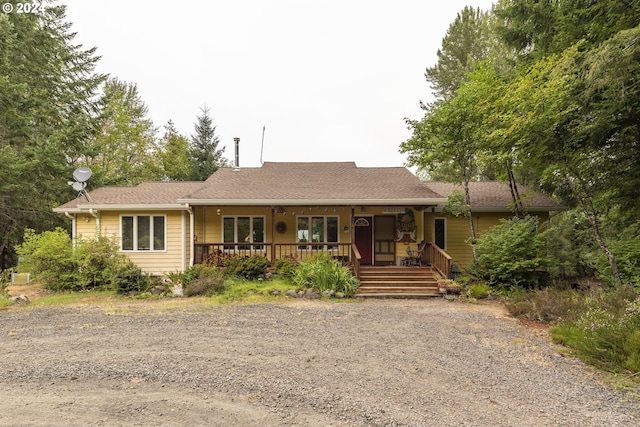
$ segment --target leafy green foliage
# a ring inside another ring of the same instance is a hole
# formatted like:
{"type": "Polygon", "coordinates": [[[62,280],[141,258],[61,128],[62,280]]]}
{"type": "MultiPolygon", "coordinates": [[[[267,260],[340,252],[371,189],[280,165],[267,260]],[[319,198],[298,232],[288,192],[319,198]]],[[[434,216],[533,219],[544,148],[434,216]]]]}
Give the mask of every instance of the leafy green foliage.
{"type": "Polygon", "coordinates": [[[0,270],[15,265],[14,246],[20,242],[25,228],[32,228],[37,231],[50,230],[63,224],[63,219],[51,211],[52,206],[67,201],[71,193],[66,181],[70,178],[76,161],[84,148],[87,139],[94,131],[95,94],[105,76],[94,73],[97,57],[93,48],[85,50],[73,40],[70,24],[65,22],[65,6],[47,6],[42,13],[20,14],[16,13],[0,14],[0,121],[0,232],[0,270]]]}
{"type": "Polygon", "coordinates": [[[355,295],[359,287],[359,282],[351,273],[348,267],[344,266],[332,259],[330,255],[326,254],[321,254],[305,260],[301,261],[295,271],[292,279],[295,285],[304,288],[313,288],[323,292],[326,290],[332,290],[336,292],[342,292],[348,297],[355,295]]]}
{"type": "Polygon", "coordinates": [[[100,237],[96,240],[88,240],[79,243],[72,255],[75,270],[76,269],[74,290],[83,289],[107,289],[112,288],[114,284],[119,289],[122,281],[120,278],[123,268],[131,266],[125,266],[125,257],[119,252],[117,244],[113,241],[105,237],[100,237]]]}
{"type": "Polygon", "coordinates": [[[478,299],[482,299],[488,297],[491,293],[491,287],[487,284],[472,284],[468,289],[468,295],[473,298],[478,299]]]}
{"type": "Polygon", "coordinates": [[[233,257],[225,259],[224,265],[225,269],[225,275],[229,276],[233,276],[250,280],[253,280],[266,277],[268,262],[264,256],[258,255],[254,255],[250,257],[233,257]]]}
{"type": "Polygon", "coordinates": [[[56,291],[73,291],[97,289],[111,289],[115,288],[120,292],[144,291],[148,289],[149,283],[146,277],[139,268],[127,261],[125,257],[119,253],[115,243],[104,237],[90,241],[78,241],[74,250],[69,234],[61,227],[53,231],[48,231],[38,234],[32,229],[25,230],[23,243],[17,246],[16,251],[23,258],[21,269],[33,273],[34,279],[41,282],[50,289],[56,291]]]}
{"type": "Polygon", "coordinates": [[[223,292],[226,288],[224,277],[224,271],[216,266],[209,266],[200,264],[196,264],[183,272],[171,275],[170,278],[175,282],[181,281],[183,288],[184,296],[194,296],[199,295],[210,296],[217,293],[223,292]]]}
{"type": "Polygon", "coordinates": [[[71,290],[76,289],[77,268],[73,251],[72,241],[68,233],[63,228],[57,228],[53,231],[48,231],[38,234],[32,229],[25,229],[23,243],[16,247],[17,254],[22,257],[21,268],[33,274],[35,280],[42,282],[51,290],[71,290]]]}
{"type": "MultiPolygon", "coordinates": [[[[640,222],[637,222],[624,229],[617,238],[611,240],[609,246],[611,250],[616,256],[617,264],[622,281],[626,284],[631,284],[640,287],[640,222]]],[[[611,266],[604,254],[599,252],[594,260],[594,266],[597,270],[601,279],[610,284],[615,284],[614,278],[611,270],[611,266]]]]}
{"type": "Polygon", "coordinates": [[[571,347],[576,350],[577,355],[585,362],[611,372],[628,372],[635,373],[640,372],[640,308],[640,296],[634,288],[627,286],[622,286],[610,291],[583,295],[581,301],[581,307],[571,312],[567,319],[562,321],[551,330],[552,337],[555,341],[571,347]]]}
{"type": "Polygon", "coordinates": [[[101,109],[98,119],[100,131],[95,134],[89,141],[82,157],[83,162],[92,168],[94,175],[92,181],[94,185],[134,185],[143,181],[160,178],[160,172],[158,166],[154,165],[154,159],[151,155],[156,131],[151,120],[146,117],[148,109],[140,97],[136,85],[113,78],[106,81],[103,87],[103,93],[99,101],[101,109]]]}
{"type": "Polygon", "coordinates": [[[298,264],[297,260],[286,258],[280,258],[275,261],[275,273],[284,277],[291,279],[295,273],[296,267],[297,269],[298,264]]]}
{"type": "Polygon", "coordinates": [[[145,274],[140,268],[131,262],[125,262],[113,275],[113,281],[117,291],[120,294],[142,293],[148,291],[151,286],[152,286],[153,282],[150,277],[145,274]]]}
{"type": "Polygon", "coordinates": [[[162,172],[161,173],[163,180],[178,181],[185,181],[189,179],[190,175],[190,169],[188,157],[188,148],[189,142],[188,138],[178,133],[172,121],[169,121],[165,126],[165,131],[156,149],[156,157],[160,160],[162,172]]]}
{"type": "Polygon", "coordinates": [[[546,244],[546,232],[537,232],[538,222],[537,217],[531,216],[523,219],[515,218],[508,220],[501,220],[500,224],[491,228],[488,232],[479,238],[477,243],[478,259],[473,271],[482,280],[498,288],[523,286],[524,287],[533,287],[541,284],[540,271],[549,265],[550,261],[542,254],[546,244]]]}
{"type": "Polygon", "coordinates": [[[438,61],[435,66],[426,68],[425,78],[430,82],[437,96],[444,99],[454,96],[459,85],[466,79],[468,74],[477,63],[486,59],[494,43],[495,37],[489,24],[489,14],[473,8],[467,5],[462,11],[458,13],[455,20],[449,27],[445,36],[442,41],[442,47],[437,51],[438,61]]]}

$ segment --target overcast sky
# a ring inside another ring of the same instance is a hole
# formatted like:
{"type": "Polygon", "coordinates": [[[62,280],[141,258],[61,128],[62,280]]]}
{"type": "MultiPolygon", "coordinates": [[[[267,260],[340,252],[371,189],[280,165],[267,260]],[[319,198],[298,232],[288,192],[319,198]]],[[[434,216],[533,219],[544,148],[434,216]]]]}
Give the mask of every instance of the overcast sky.
{"type": "Polygon", "coordinates": [[[466,4],[486,11],[492,6],[492,0],[230,0],[196,1],[58,0],[67,6],[67,18],[77,35],[75,41],[86,48],[97,47],[100,57],[98,71],[127,82],[135,83],[155,125],[160,128],[172,119],[179,132],[190,136],[202,107],[208,106],[227,159],[234,158],[233,137],[240,137],[240,166],[260,166],[263,130],[266,125],[262,161],[354,161],[360,166],[403,166],[407,158],[398,151],[400,143],[410,136],[403,118],[421,118],[420,102],[434,99],[424,76],[425,68],[437,63],[436,53],[449,26],[466,4]]]}

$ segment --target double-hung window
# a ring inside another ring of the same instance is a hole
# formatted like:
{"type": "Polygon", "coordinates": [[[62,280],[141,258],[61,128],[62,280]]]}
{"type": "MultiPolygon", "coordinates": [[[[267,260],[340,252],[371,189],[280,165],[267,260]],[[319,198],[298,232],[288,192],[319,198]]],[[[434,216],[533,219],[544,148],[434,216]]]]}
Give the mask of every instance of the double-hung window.
{"type": "MultiPolygon", "coordinates": [[[[235,217],[223,217],[223,243],[240,243],[244,242],[251,243],[264,243],[265,233],[265,220],[264,216],[239,216],[235,217]]],[[[250,249],[252,245],[246,245],[238,244],[237,247],[234,245],[225,245],[225,249],[250,249]]],[[[265,248],[261,245],[253,245],[254,250],[262,250],[265,248]]]]}
{"type": "MultiPolygon", "coordinates": [[[[324,243],[329,242],[338,242],[338,216],[297,216],[297,242],[320,242],[324,243]]],[[[313,245],[311,249],[320,250],[329,250],[337,248],[332,245],[313,245]]],[[[300,245],[298,249],[308,249],[308,247],[300,245]]]]}
{"type": "Polygon", "coordinates": [[[121,218],[121,235],[122,237],[121,250],[126,251],[162,251],[166,250],[166,217],[163,215],[123,215],[121,218]]]}

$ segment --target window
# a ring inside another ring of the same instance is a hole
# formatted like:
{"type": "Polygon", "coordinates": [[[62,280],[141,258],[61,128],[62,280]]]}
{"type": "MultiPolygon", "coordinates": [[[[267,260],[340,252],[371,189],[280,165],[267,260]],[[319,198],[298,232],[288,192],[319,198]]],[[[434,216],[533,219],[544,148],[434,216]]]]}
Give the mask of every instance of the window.
{"type": "MultiPolygon", "coordinates": [[[[306,216],[297,216],[297,242],[338,242],[338,216],[314,216],[310,217],[306,216]]],[[[318,249],[322,250],[324,246],[313,246],[313,249],[318,249]]],[[[307,249],[307,246],[299,246],[299,249],[307,249]]],[[[336,248],[333,246],[327,246],[326,249],[331,249],[336,248]]]]}
{"type": "Polygon", "coordinates": [[[435,243],[440,249],[446,250],[446,218],[435,218],[435,243]]]}
{"type": "MultiPolygon", "coordinates": [[[[263,216],[240,216],[236,217],[223,217],[223,243],[239,243],[243,242],[254,243],[263,243],[265,238],[265,220],[263,216]]],[[[250,249],[251,245],[238,245],[237,249],[250,249]]],[[[225,249],[233,249],[234,245],[225,245],[225,249]]],[[[264,246],[254,246],[254,249],[262,250],[264,246]]]]}
{"type": "Polygon", "coordinates": [[[166,219],[164,215],[151,216],[149,215],[129,215],[125,216],[121,216],[121,235],[122,237],[121,250],[126,251],[164,251],[166,248],[166,231],[165,227],[166,219]]]}

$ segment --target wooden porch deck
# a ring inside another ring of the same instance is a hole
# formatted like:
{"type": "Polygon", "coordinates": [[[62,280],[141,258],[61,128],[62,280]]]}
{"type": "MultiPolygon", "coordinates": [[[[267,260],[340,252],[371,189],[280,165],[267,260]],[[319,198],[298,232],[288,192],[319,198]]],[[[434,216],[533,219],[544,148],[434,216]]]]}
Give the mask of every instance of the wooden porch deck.
{"type": "Polygon", "coordinates": [[[361,298],[422,298],[439,296],[437,281],[434,269],[430,266],[420,267],[388,266],[360,266],[360,288],[356,297],[361,298]]]}

